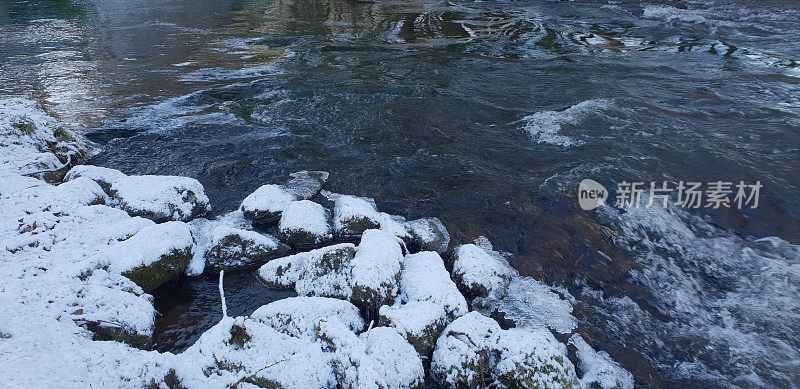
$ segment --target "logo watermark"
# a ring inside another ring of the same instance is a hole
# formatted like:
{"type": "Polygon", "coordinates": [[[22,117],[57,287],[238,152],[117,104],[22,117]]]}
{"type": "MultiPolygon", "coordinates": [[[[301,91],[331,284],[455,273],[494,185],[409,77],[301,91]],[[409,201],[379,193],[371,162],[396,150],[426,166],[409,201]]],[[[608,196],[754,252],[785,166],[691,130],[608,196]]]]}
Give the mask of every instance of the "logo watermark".
{"type": "MultiPolygon", "coordinates": [[[[760,192],[763,186],[759,180],[752,183],[741,181],[718,181],[706,182],[686,181],[672,182],[668,181],[658,182],[632,182],[622,181],[617,184],[614,206],[618,208],[632,208],[660,206],[666,208],[670,205],[691,209],[709,208],[713,209],[730,208],[743,209],[748,208],[753,209],[758,208],[760,192]]],[[[578,201],[582,210],[592,210],[605,203],[609,195],[608,190],[599,183],[590,179],[583,179],[578,186],[578,201]]]]}

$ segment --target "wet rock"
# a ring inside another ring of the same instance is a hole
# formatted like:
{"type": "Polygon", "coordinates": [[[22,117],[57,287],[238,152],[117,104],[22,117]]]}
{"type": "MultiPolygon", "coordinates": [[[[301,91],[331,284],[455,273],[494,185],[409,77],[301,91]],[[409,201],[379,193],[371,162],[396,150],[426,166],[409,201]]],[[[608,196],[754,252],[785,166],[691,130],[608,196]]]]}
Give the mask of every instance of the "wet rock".
{"type": "Polygon", "coordinates": [[[290,174],[290,178],[284,185],[287,191],[295,195],[299,199],[309,199],[320,192],[321,188],[329,177],[329,173],[324,171],[308,171],[304,170],[290,174]]]}
{"type": "Polygon", "coordinates": [[[301,200],[290,203],[283,212],[278,227],[278,234],[281,239],[295,249],[307,249],[316,247],[332,239],[331,228],[328,220],[329,218],[328,212],[325,208],[318,204],[309,200],[301,200]]]}
{"type": "Polygon", "coordinates": [[[273,302],[263,306],[254,311],[251,317],[269,325],[281,333],[296,337],[314,338],[316,328],[323,319],[336,318],[346,325],[350,331],[358,333],[364,329],[364,322],[355,306],[344,300],[322,297],[293,297],[273,302]]]}
{"type": "Polygon", "coordinates": [[[580,378],[580,387],[588,389],[630,389],[634,388],[634,379],[631,373],[626,370],[615,361],[604,351],[597,352],[578,334],[574,334],[568,341],[575,349],[577,357],[580,362],[579,366],[582,374],[580,378]]]}
{"type": "Polygon", "coordinates": [[[334,209],[334,229],[337,234],[341,236],[357,236],[369,229],[375,229],[380,227],[380,217],[374,202],[368,199],[346,195],[341,195],[336,199],[334,209]]]}
{"type": "Polygon", "coordinates": [[[319,296],[349,299],[352,292],[350,284],[350,264],[355,254],[355,245],[348,243],[343,243],[273,260],[262,266],[259,270],[259,277],[272,287],[294,287],[298,294],[305,296],[319,296]]]}
{"type": "Polygon", "coordinates": [[[194,242],[188,226],[181,222],[169,222],[145,227],[130,238],[109,247],[101,253],[98,262],[104,262],[108,264],[109,271],[119,273],[133,281],[148,293],[167,282],[185,273],[188,264],[191,259],[194,242]]]}
{"type": "Polygon", "coordinates": [[[78,165],[69,170],[64,178],[64,182],[71,181],[81,177],[85,177],[95,182],[107,193],[109,192],[114,180],[126,177],[124,173],[114,169],[88,165],[78,165]]]}
{"type": "Polygon", "coordinates": [[[492,296],[497,297],[503,296],[508,285],[513,277],[518,275],[517,271],[511,267],[507,260],[498,252],[485,249],[473,244],[467,244],[456,247],[454,255],[455,259],[451,274],[459,287],[468,298],[492,296]]]}
{"type": "Polygon", "coordinates": [[[391,306],[382,306],[379,311],[379,322],[380,326],[394,327],[415,349],[419,355],[427,358],[433,350],[436,340],[449,321],[446,313],[441,305],[426,301],[412,301],[407,303],[391,306]]]}
{"type": "Polygon", "coordinates": [[[378,309],[383,305],[392,305],[398,292],[398,284],[401,274],[403,255],[398,238],[384,231],[371,229],[364,232],[357,250],[352,262],[351,278],[352,292],[351,301],[361,308],[368,320],[372,318],[377,318],[378,309]]]}
{"type": "Polygon", "coordinates": [[[245,267],[260,262],[264,262],[288,253],[290,248],[270,235],[261,234],[257,232],[224,226],[218,226],[214,230],[205,255],[206,266],[215,269],[229,269],[245,267]]]}
{"type": "Polygon", "coordinates": [[[448,248],[450,240],[450,235],[442,223],[438,218],[430,217],[406,222],[405,226],[412,238],[409,248],[413,251],[435,251],[439,253],[445,253],[448,248]]]}
{"type": "Polygon", "coordinates": [[[132,216],[141,216],[160,223],[168,221],[188,221],[203,215],[211,210],[208,197],[205,195],[203,186],[196,180],[192,178],[175,176],[125,176],[114,180],[109,191],[111,197],[118,203],[120,208],[132,216]]]}
{"type": "Polygon", "coordinates": [[[267,184],[260,187],[243,200],[240,208],[246,218],[255,224],[262,224],[276,221],[280,218],[283,211],[290,203],[297,200],[297,196],[289,191],[282,185],[267,184]]]}
{"type": "Polygon", "coordinates": [[[492,387],[525,388],[576,388],[578,383],[574,368],[567,356],[566,346],[558,342],[547,329],[527,329],[515,328],[503,331],[495,321],[476,312],[471,312],[455,320],[446,327],[438,341],[433,356],[431,371],[436,380],[453,387],[480,387],[486,385],[492,387]]]}

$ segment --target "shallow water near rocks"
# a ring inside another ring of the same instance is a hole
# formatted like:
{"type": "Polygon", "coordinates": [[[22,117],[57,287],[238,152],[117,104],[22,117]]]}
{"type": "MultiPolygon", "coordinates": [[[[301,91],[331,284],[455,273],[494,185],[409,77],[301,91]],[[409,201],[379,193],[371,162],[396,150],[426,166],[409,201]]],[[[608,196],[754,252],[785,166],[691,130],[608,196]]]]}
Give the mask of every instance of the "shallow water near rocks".
{"type": "MultiPolygon", "coordinates": [[[[106,149],[91,162],[133,174],[172,174],[196,177],[204,184],[217,215],[236,208],[245,196],[264,183],[283,182],[291,171],[329,170],[328,191],[374,197],[381,211],[412,218],[441,217],[457,244],[487,235],[497,249],[515,254],[513,264],[522,274],[565,287],[574,297],[578,329],[594,347],[608,352],[633,373],[639,384],[654,386],[789,386],[800,380],[800,247],[800,172],[800,72],[798,68],[800,7],[794,2],[683,2],[669,5],[652,2],[355,2],[195,1],[159,0],[132,4],[102,1],[67,2],[36,0],[0,3],[0,94],[33,95],[68,123],[83,130],[106,149]],[[761,181],[764,186],[758,209],[691,211],[651,209],[625,213],[606,208],[590,212],[579,210],[574,191],[582,178],[592,178],[612,189],[619,181],[761,181]]],[[[172,284],[157,291],[159,350],[181,350],[221,316],[215,276],[208,275],[172,284]]],[[[230,314],[246,314],[263,304],[292,294],[264,289],[251,270],[227,274],[226,291],[230,314]]]]}

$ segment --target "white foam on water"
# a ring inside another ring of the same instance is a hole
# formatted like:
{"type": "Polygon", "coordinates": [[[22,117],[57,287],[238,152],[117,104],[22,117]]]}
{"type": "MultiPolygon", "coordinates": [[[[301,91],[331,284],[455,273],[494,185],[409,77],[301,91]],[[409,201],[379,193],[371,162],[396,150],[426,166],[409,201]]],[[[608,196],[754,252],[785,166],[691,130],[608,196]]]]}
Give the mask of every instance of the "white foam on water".
{"type": "Polygon", "coordinates": [[[546,111],[538,112],[523,118],[524,124],[522,128],[526,132],[539,143],[545,143],[567,147],[575,146],[583,144],[583,142],[558,133],[564,124],[576,125],[586,118],[603,110],[608,109],[614,106],[613,100],[603,99],[593,99],[578,103],[562,111],[546,111]]]}
{"type": "Polygon", "coordinates": [[[601,216],[608,219],[620,229],[619,244],[634,254],[640,268],[629,273],[631,281],[646,288],[654,297],[647,302],[668,320],[657,318],[629,298],[604,298],[593,291],[586,290],[583,297],[590,297],[601,315],[608,317],[607,334],[622,345],[636,349],[653,359],[653,363],[678,378],[707,380],[735,386],[791,386],[800,381],[800,247],[776,237],[757,239],[739,237],[681,209],[653,207],[649,208],[629,208],[624,214],[606,205],[600,211],[601,216]]]}

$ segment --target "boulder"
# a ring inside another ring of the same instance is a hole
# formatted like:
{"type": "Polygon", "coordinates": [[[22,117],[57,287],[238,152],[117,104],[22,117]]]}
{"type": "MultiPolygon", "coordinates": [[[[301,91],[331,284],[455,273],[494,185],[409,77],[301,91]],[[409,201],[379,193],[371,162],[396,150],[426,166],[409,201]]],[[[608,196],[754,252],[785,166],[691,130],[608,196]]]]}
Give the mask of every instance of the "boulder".
{"type": "Polygon", "coordinates": [[[332,239],[331,228],[328,219],[329,219],[328,212],[325,208],[318,204],[309,200],[302,200],[289,203],[283,212],[278,227],[278,236],[293,248],[298,249],[307,249],[316,247],[332,239]]]}
{"type": "Polygon", "coordinates": [[[400,283],[400,297],[403,302],[420,301],[426,301],[441,306],[447,315],[448,322],[468,312],[467,302],[454,283],[450,278],[449,274],[445,268],[443,259],[436,252],[428,251],[407,255],[404,259],[404,263],[400,283]]]}
{"type": "Polygon", "coordinates": [[[449,321],[446,313],[441,305],[426,301],[412,301],[404,304],[397,304],[393,306],[382,306],[379,311],[379,324],[383,326],[394,327],[415,349],[420,356],[427,358],[433,350],[436,340],[449,321]]]}
{"type": "Polygon", "coordinates": [[[112,184],[109,193],[122,209],[132,216],[139,216],[147,218],[159,223],[170,221],[189,221],[210,211],[211,209],[208,198],[205,194],[203,186],[196,180],[188,177],[170,176],[146,176],[126,176],[115,179],[112,184]]]}
{"type": "Polygon", "coordinates": [[[109,247],[99,254],[98,262],[108,264],[109,271],[119,273],[130,279],[148,293],[167,282],[185,273],[188,264],[192,257],[194,242],[188,226],[181,222],[168,222],[145,227],[130,238],[109,247]]]}
{"type": "Polygon", "coordinates": [[[329,177],[329,173],[324,171],[304,171],[295,172],[290,174],[290,178],[284,185],[287,191],[293,194],[299,199],[309,199],[320,192],[321,188],[329,177]]]}
{"type": "Polygon", "coordinates": [[[436,343],[436,347],[432,357],[431,372],[434,379],[451,387],[465,388],[484,387],[491,376],[492,362],[496,357],[496,353],[499,336],[502,329],[495,321],[476,312],[471,312],[457,319],[447,326],[436,343]]]}
{"type": "Polygon", "coordinates": [[[448,248],[450,240],[450,235],[442,223],[438,218],[433,217],[429,218],[424,218],[406,222],[405,226],[411,237],[411,242],[408,247],[413,251],[435,251],[439,253],[445,253],[448,248]]]}
{"type": "Polygon", "coordinates": [[[364,322],[355,306],[344,300],[322,297],[293,297],[276,301],[256,309],[251,317],[264,323],[285,334],[296,337],[314,338],[316,328],[323,319],[336,318],[346,325],[351,332],[360,333],[364,328],[364,322]]]}
{"type": "Polygon", "coordinates": [[[297,200],[297,196],[289,191],[282,185],[268,184],[260,187],[255,191],[246,197],[242,202],[240,208],[246,218],[255,224],[262,224],[276,221],[280,218],[283,211],[290,203],[297,200]]]}
{"type": "Polygon", "coordinates": [[[341,195],[336,199],[334,209],[334,229],[337,234],[341,236],[357,236],[369,229],[375,229],[380,227],[380,217],[376,207],[372,200],[348,195],[341,195]]]}
{"type": "Polygon", "coordinates": [[[352,262],[351,277],[352,292],[351,301],[362,309],[368,319],[377,317],[378,309],[383,305],[392,305],[398,292],[398,284],[401,274],[403,259],[403,254],[398,238],[384,231],[371,229],[364,232],[352,262]]]}
{"type": "Polygon", "coordinates": [[[453,268],[451,273],[454,280],[467,297],[486,297],[490,296],[499,297],[504,295],[507,287],[513,277],[518,275],[517,271],[511,267],[507,260],[498,252],[485,249],[474,244],[466,244],[455,247],[453,268]]]}
{"type": "Polygon", "coordinates": [[[245,267],[260,262],[264,262],[288,253],[290,247],[279,242],[276,238],[253,231],[223,226],[218,226],[213,231],[205,256],[206,266],[215,269],[229,269],[245,267]]]}
{"type": "Polygon", "coordinates": [[[81,177],[85,177],[97,183],[104,191],[108,193],[114,181],[126,177],[126,175],[118,170],[108,168],[89,165],[78,165],[69,170],[64,178],[64,182],[71,181],[81,177]]]}
{"type": "Polygon", "coordinates": [[[580,383],[580,388],[593,389],[634,389],[634,379],[631,373],[626,370],[615,361],[604,351],[595,351],[579,334],[575,334],[569,339],[569,343],[574,346],[579,363],[579,367],[581,372],[580,383]]]}
{"type": "Polygon", "coordinates": [[[350,284],[350,264],[355,254],[355,245],[348,243],[343,243],[272,260],[259,269],[259,277],[272,287],[294,287],[298,294],[305,296],[319,296],[346,299],[350,298],[352,291],[350,284]]]}

